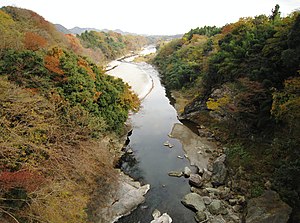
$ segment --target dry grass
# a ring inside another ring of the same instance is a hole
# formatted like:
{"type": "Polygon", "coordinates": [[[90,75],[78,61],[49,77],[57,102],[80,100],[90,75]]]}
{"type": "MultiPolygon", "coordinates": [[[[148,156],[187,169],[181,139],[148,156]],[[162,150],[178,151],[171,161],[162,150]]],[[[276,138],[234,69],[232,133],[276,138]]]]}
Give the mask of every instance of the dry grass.
{"type": "Polygon", "coordinates": [[[90,138],[91,133],[95,127],[90,125],[88,115],[81,111],[74,111],[58,98],[48,100],[43,97],[13,85],[4,78],[0,78],[0,207],[0,222],[18,222],[73,223],[88,222],[89,218],[87,212],[88,207],[104,205],[117,182],[116,175],[113,165],[115,159],[113,151],[121,144],[116,140],[112,140],[112,136],[100,135],[99,139],[90,138]],[[5,172],[15,172],[18,171],[30,171],[33,178],[38,176],[42,177],[43,181],[26,181],[22,178],[15,178],[11,185],[17,185],[25,191],[25,197],[16,196],[11,198],[13,186],[9,186],[5,180],[1,178],[5,172]],[[26,182],[37,185],[32,190],[26,189],[26,182]],[[19,200],[21,205],[17,206],[11,203],[10,199],[19,200]]]}

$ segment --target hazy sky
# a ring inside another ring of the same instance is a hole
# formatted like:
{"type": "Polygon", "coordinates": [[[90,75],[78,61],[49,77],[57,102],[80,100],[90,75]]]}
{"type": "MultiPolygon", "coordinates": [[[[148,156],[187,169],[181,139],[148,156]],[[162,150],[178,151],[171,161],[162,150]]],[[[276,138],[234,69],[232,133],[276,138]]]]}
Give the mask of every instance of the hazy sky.
{"type": "Polygon", "coordinates": [[[141,34],[173,34],[184,33],[199,26],[210,25],[222,26],[228,23],[236,22],[241,17],[255,16],[261,14],[270,15],[272,9],[276,4],[280,4],[280,10],[284,16],[296,9],[300,9],[300,0],[203,0],[108,0],[48,0],[0,0],[0,6],[5,6],[10,5],[30,9],[41,15],[47,20],[53,23],[58,23],[68,28],[73,28],[74,26],[98,28],[99,29],[120,29],[124,31],[133,32],[141,34]]]}

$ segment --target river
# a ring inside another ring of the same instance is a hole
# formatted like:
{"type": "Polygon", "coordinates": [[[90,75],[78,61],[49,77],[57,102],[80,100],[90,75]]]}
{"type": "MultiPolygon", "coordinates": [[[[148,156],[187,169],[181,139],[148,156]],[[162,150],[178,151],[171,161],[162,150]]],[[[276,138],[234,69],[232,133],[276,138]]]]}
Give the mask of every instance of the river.
{"type": "MultiPolygon", "coordinates": [[[[152,219],[152,213],[156,208],[162,213],[168,213],[175,223],[188,223],[195,222],[193,212],[182,205],[181,200],[183,196],[190,192],[190,187],[188,183],[188,179],[183,177],[179,178],[168,176],[168,172],[176,170],[182,171],[187,166],[191,168],[188,160],[184,158],[184,152],[180,141],[169,136],[175,123],[179,123],[176,111],[172,105],[166,95],[166,91],[160,81],[159,74],[154,67],[146,63],[134,63],[129,59],[118,63],[116,68],[109,71],[109,74],[120,77],[129,83],[142,100],[141,109],[136,113],[130,116],[129,121],[132,125],[133,129],[127,149],[132,150],[133,154],[128,154],[122,158],[126,161],[122,163],[121,169],[127,174],[145,184],[150,184],[151,188],[145,197],[147,200],[129,215],[119,219],[118,223],[149,223],[152,219]],[[171,148],[163,145],[167,140],[174,146],[171,148]]],[[[153,51],[153,47],[145,50],[153,51]]]]}

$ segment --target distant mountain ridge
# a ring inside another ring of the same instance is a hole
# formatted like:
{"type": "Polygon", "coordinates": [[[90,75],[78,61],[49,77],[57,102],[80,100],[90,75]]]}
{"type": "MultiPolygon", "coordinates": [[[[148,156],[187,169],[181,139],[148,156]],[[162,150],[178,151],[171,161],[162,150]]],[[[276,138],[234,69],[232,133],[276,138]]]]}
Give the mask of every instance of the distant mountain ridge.
{"type": "Polygon", "coordinates": [[[103,29],[89,28],[82,28],[77,26],[73,28],[69,29],[60,24],[55,24],[57,30],[65,34],[77,34],[79,35],[85,32],[86,31],[90,31],[103,32],[107,33],[111,31],[123,35],[132,35],[136,36],[139,35],[148,37],[152,37],[155,39],[164,39],[166,40],[171,39],[180,38],[184,35],[183,34],[171,35],[154,35],[140,34],[123,31],[120,29],[111,30],[107,29],[103,29]]]}
{"type": "Polygon", "coordinates": [[[59,24],[54,24],[56,28],[59,32],[61,32],[65,34],[72,34],[72,32],[70,30],[63,26],[59,24]]]}
{"type": "Polygon", "coordinates": [[[139,35],[135,33],[125,32],[119,29],[111,30],[107,29],[103,29],[89,28],[82,28],[77,26],[73,28],[69,29],[60,24],[55,24],[55,26],[57,29],[59,31],[65,34],[77,34],[79,35],[85,32],[86,31],[107,32],[111,31],[122,34],[123,35],[139,35]]]}

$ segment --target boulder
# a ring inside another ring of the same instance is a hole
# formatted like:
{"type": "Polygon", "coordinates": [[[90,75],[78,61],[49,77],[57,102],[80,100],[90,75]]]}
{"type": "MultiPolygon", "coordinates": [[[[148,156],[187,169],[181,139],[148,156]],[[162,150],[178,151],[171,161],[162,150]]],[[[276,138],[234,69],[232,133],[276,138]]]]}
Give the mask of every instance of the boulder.
{"type": "Polygon", "coordinates": [[[221,190],[216,188],[205,188],[205,189],[208,193],[212,193],[216,195],[219,195],[221,192],[221,190]]]}
{"type": "Polygon", "coordinates": [[[197,187],[201,187],[203,184],[202,180],[200,175],[196,174],[190,174],[189,181],[189,183],[193,186],[197,187]]]}
{"type": "Polygon", "coordinates": [[[198,211],[196,214],[195,219],[197,222],[202,222],[206,220],[207,218],[207,217],[206,213],[202,211],[198,211]]]}
{"type": "Polygon", "coordinates": [[[228,213],[228,211],[225,207],[221,200],[213,200],[208,207],[208,209],[211,214],[216,215],[222,214],[224,215],[228,213]]]}
{"type": "Polygon", "coordinates": [[[224,163],[226,158],[226,155],[224,154],[219,157],[213,162],[213,168],[211,180],[213,185],[216,186],[224,185],[227,175],[227,169],[224,163]]]}
{"type": "Polygon", "coordinates": [[[170,176],[175,177],[179,177],[183,176],[183,173],[179,171],[171,171],[167,174],[170,176]]]}
{"type": "Polygon", "coordinates": [[[183,204],[187,207],[192,209],[196,211],[204,211],[206,209],[205,204],[202,198],[199,194],[195,193],[190,193],[186,195],[185,195],[182,201],[183,204]]]}
{"type": "Polygon", "coordinates": [[[202,197],[205,204],[208,205],[212,202],[212,199],[208,196],[204,196],[202,197]]]}
{"type": "Polygon", "coordinates": [[[149,223],[170,223],[172,222],[172,218],[166,213],[165,213],[161,215],[160,210],[159,212],[156,208],[153,213],[152,214],[152,215],[154,219],[155,220],[153,220],[149,223]]]}
{"type": "Polygon", "coordinates": [[[213,173],[207,170],[208,169],[203,169],[203,173],[202,177],[204,181],[209,181],[211,178],[212,174],[213,173]]]}
{"type": "Polygon", "coordinates": [[[274,191],[270,190],[268,190],[261,196],[256,198],[250,199],[248,203],[247,208],[246,223],[270,223],[268,222],[277,223],[284,223],[288,222],[290,214],[291,214],[292,210],[292,208],[290,207],[280,199],[279,195],[274,191]]]}
{"type": "Polygon", "coordinates": [[[190,176],[192,172],[190,168],[189,167],[185,167],[183,172],[185,177],[190,177],[190,176]]]}
{"type": "Polygon", "coordinates": [[[113,222],[117,221],[121,217],[127,215],[136,208],[137,208],[139,204],[144,203],[145,199],[144,195],[147,193],[150,188],[150,185],[142,185],[138,182],[133,180],[133,179],[121,172],[119,174],[119,187],[112,200],[110,200],[111,205],[108,206],[99,210],[98,215],[102,217],[104,222],[113,222]]]}
{"type": "Polygon", "coordinates": [[[210,221],[210,223],[226,223],[226,222],[222,216],[220,215],[213,217],[210,221]]]}

